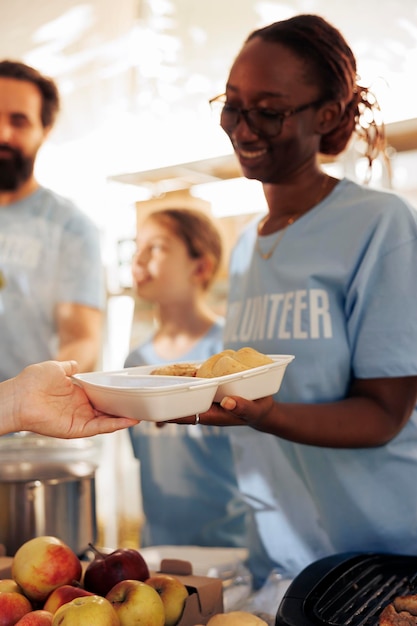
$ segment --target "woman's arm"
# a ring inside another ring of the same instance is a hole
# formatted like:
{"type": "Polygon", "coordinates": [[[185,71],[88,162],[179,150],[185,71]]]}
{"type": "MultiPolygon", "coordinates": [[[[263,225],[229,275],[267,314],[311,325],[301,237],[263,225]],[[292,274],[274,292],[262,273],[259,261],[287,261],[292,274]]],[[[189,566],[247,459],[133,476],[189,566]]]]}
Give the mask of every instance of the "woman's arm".
{"type": "Polygon", "coordinates": [[[402,378],[368,379],[357,379],[352,382],[348,396],[341,401],[319,404],[284,403],[274,402],[272,397],[251,401],[236,397],[225,397],[220,404],[213,404],[209,411],[200,415],[200,423],[216,425],[248,425],[260,431],[270,433],[293,442],[324,447],[347,448],[374,447],[385,444],[398,434],[408,420],[417,402],[417,377],[406,377],[402,378]]]}

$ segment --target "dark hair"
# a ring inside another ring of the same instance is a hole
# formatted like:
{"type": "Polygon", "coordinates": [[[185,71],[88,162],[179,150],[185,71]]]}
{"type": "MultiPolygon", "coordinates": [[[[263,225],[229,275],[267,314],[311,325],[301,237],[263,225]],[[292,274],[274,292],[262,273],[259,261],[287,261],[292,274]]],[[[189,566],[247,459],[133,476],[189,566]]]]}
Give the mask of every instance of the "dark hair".
{"type": "Polygon", "coordinates": [[[169,207],[151,212],[146,219],[152,219],[164,224],[168,224],[172,229],[177,237],[183,241],[191,258],[196,259],[206,257],[210,257],[213,261],[213,271],[211,277],[204,286],[205,290],[210,286],[220,266],[222,258],[222,239],[219,231],[212,219],[202,211],[190,208],[173,208],[169,207]]]}
{"type": "Polygon", "coordinates": [[[41,114],[41,120],[43,127],[48,127],[53,125],[60,107],[60,101],[58,89],[55,83],[51,78],[44,76],[37,70],[19,61],[7,60],[2,60],[0,63],[0,77],[11,78],[17,80],[30,82],[37,87],[42,97],[41,114]]]}
{"type": "Polygon", "coordinates": [[[368,88],[361,86],[357,83],[357,69],[355,56],[341,33],[319,15],[301,14],[286,20],[276,22],[252,32],[245,42],[257,37],[269,42],[282,44],[304,61],[306,66],[305,77],[307,83],[316,83],[320,88],[320,97],[324,100],[340,101],[345,108],[339,124],[333,131],[321,137],[320,151],[322,154],[333,155],[339,154],[344,150],[353,134],[357,134],[364,144],[364,152],[370,166],[380,152],[385,156],[386,143],[384,126],[380,119],[380,110],[376,98],[368,88]]]}

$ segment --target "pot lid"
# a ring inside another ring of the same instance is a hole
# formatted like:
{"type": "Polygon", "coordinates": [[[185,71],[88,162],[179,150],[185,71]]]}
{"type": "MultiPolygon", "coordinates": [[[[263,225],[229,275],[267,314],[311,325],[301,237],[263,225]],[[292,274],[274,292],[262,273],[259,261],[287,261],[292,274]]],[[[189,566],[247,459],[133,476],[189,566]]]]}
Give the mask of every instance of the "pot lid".
{"type": "Polygon", "coordinates": [[[67,440],[35,434],[27,431],[23,431],[9,435],[0,436],[0,463],[14,461],[40,461],[48,463],[52,461],[67,462],[82,460],[87,460],[94,461],[98,451],[98,446],[93,438],[84,438],[67,440]]]}

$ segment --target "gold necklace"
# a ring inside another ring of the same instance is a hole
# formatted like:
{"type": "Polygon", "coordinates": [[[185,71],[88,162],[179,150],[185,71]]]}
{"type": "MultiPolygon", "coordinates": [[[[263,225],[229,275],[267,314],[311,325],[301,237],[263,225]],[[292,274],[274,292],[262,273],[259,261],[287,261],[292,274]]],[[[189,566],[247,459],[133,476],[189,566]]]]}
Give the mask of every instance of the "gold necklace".
{"type": "Polygon", "coordinates": [[[262,223],[258,225],[258,230],[255,247],[257,251],[261,258],[265,260],[269,260],[273,254],[276,248],[283,237],[287,229],[290,225],[294,223],[294,222],[298,216],[293,216],[288,219],[286,224],[283,229],[279,230],[276,238],[272,246],[269,251],[265,253],[260,249],[259,240],[259,228],[262,223]]]}
{"type": "MultiPolygon", "coordinates": [[[[260,228],[262,227],[266,220],[268,216],[265,217],[258,225],[257,231],[257,235],[255,245],[256,250],[263,260],[269,260],[272,256],[279,243],[282,239],[288,227],[294,223],[298,217],[299,217],[304,213],[300,213],[290,217],[287,222],[283,229],[280,229],[274,242],[271,248],[266,252],[262,252],[259,243],[260,228]]],[[[331,179],[325,176],[322,183],[318,196],[311,208],[317,205],[325,197],[328,183],[331,179]]]]}

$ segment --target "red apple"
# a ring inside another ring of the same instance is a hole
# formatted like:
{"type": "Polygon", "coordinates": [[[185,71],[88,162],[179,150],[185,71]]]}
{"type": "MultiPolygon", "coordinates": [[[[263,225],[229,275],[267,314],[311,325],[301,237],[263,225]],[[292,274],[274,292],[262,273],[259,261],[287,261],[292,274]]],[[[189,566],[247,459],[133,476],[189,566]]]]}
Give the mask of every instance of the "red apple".
{"type": "Polygon", "coordinates": [[[12,563],[12,577],[23,590],[24,594],[32,601],[44,602],[48,596],[54,589],[63,585],[72,583],[80,580],[82,571],[80,560],[72,549],[60,539],[50,536],[39,536],[25,542],[15,553],[12,563]]]}
{"type": "Polygon", "coordinates": [[[116,613],[110,602],[104,598],[96,595],[79,597],[61,606],[57,611],[53,617],[52,626],[78,626],[82,625],[89,626],[120,626],[120,622],[116,613]]]}
{"type": "Polygon", "coordinates": [[[126,579],[143,581],[149,577],[149,569],[143,557],[137,550],[129,548],[120,548],[106,555],[93,548],[95,553],[95,559],[88,565],[84,575],[84,589],[104,597],[113,588],[116,583],[126,579]]]}
{"type": "Polygon", "coordinates": [[[80,587],[75,586],[71,585],[63,585],[52,591],[52,593],[48,597],[43,607],[45,610],[50,612],[54,614],[60,606],[69,602],[78,597],[89,596],[93,595],[92,593],[80,587]]]}
{"type": "Polygon", "coordinates": [[[165,622],[165,613],[163,603],[157,591],[149,585],[141,581],[135,580],[121,580],[107,593],[106,598],[112,605],[118,617],[121,626],[164,626],[165,622]]]}
{"type": "Polygon", "coordinates": [[[152,586],[159,594],[163,602],[165,614],[165,626],[175,626],[179,621],[183,612],[188,593],[187,587],[176,577],[165,573],[158,573],[147,579],[145,583],[152,586]]]}
{"type": "Polygon", "coordinates": [[[44,610],[35,610],[25,615],[17,622],[16,622],[15,626],[52,626],[53,618],[53,614],[48,611],[44,610]]]}
{"type": "Polygon", "coordinates": [[[28,599],[22,594],[18,592],[5,592],[0,593],[0,626],[14,626],[18,620],[31,611],[33,607],[28,599]]]}

